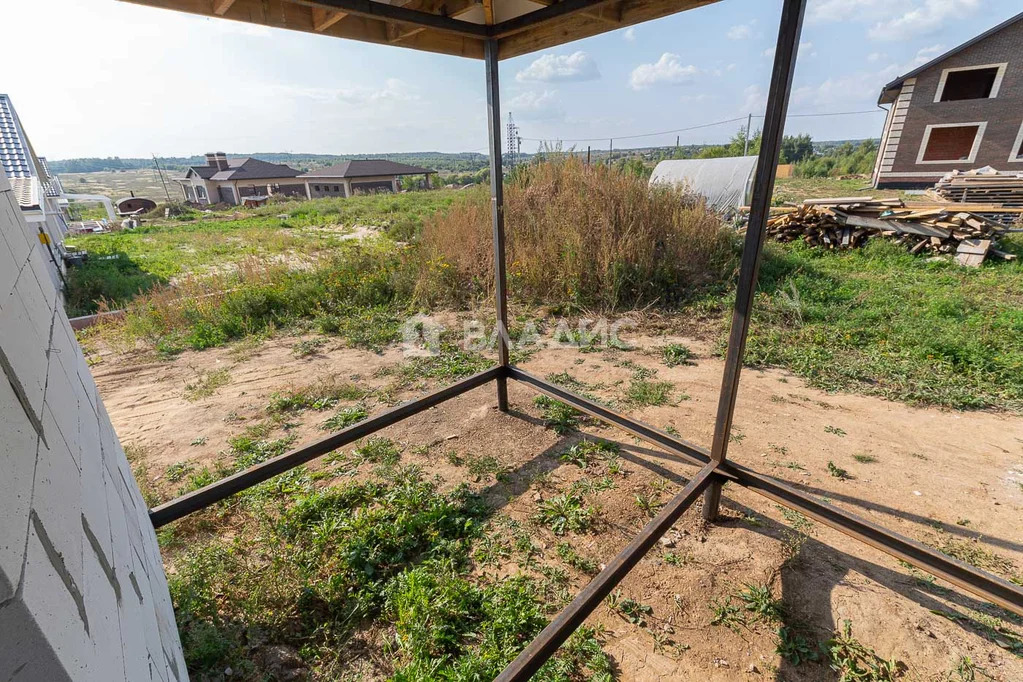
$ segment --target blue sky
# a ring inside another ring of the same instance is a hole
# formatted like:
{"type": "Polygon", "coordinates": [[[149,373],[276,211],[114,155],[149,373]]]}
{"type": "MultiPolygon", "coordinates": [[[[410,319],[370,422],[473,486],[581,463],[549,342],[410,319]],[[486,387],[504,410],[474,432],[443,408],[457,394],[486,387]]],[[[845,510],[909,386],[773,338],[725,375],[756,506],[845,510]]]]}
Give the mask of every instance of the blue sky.
{"type": "MultiPolygon", "coordinates": [[[[39,0],[6,6],[5,68],[0,71],[0,91],[10,94],[38,153],[52,157],[184,155],[209,151],[347,153],[418,151],[486,151],[483,62],[192,16],[107,0],[39,0]]],[[[502,62],[502,112],[512,112],[524,138],[523,151],[535,151],[537,139],[601,138],[599,142],[565,142],[565,146],[606,148],[608,135],[618,138],[615,147],[673,144],[676,133],[626,140],[625,136],[687,127],[763,113],[781,0],[726,0],[717,4],[502,62]]],[[[808,114],[874,110],[882,84],[1019,12],[1019,0],[810,0],[789,113],[808,114]]],[[[879,136],[883,113],[857,115],[790,118],[785,130],[822,140],[879,136]]],[[[679,133],[684,144],[725,141],[742,123],[733,122],[679,133]]]]}

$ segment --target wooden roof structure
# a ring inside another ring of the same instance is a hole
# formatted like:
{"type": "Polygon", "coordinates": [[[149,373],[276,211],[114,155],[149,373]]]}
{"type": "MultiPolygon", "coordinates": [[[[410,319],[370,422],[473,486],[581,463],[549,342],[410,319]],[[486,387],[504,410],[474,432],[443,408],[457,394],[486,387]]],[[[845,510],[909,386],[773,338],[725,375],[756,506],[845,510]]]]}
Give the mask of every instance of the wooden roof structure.
{"type": "Polygon", "coordinates": [[[517,56],[713,3],[717,0],[303,0],[122,0],[132,3],[286,29],[478,59],[484,58],[484,41],[496,37],[501,59],[517,56]]]}

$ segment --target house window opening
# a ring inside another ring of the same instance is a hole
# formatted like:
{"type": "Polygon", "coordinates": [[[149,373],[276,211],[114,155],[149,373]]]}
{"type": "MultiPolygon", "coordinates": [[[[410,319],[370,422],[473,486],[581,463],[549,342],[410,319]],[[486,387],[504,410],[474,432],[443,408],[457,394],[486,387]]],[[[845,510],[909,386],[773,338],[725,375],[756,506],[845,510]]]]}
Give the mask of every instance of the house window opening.
{"type": "Polygon", "coordinates": [[[923,161],[948,161],[952,162],[970,159],[975,140],[979,132],[980,126],[976,125],[969,125],[965,126],[951,126],[931,129],[922,158],[923,161]]]}
{"type": "Polygon", "coordinates": [[[946,74],[944,86],[941,92],[939,101],[943,102],[991,98],[999,72],[999,66],[974,69],[967,69],[956,71],[951,71],[946,74]]]}

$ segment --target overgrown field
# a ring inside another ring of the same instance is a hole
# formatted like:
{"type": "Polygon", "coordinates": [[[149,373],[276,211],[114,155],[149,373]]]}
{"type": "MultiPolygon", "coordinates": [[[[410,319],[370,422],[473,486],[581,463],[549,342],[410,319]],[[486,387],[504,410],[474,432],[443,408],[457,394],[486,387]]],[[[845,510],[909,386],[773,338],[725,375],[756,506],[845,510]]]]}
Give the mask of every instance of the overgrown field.
{"type": "MultiPolygon", "coordinates": [[[[346,338],[352,345],[379,349],[397,339],[401,322],[415,312],[447,307],[488,310],[493,283],[489,203],[484,191],[418,193],[299,202],[182,222],[157,222],[134,231],[78,239],[94,255],[121,253],[120,260],[94,260],[73,273],[69,307],[73,313],[95,310],[101,297],[110,308],[128,306],[124,320],[90,332],[126,347],[142,345],[165,352],[204,348],[281,329],[312,329],[346,338]],[[378,237],[359,240],[342,239],[356,225],[382,226],[378,237]]],[[[976,270],[908,254],[891,244],[876,243],[861,251],[836,253],[773,243],[766,251],[747,362],[783,366],[829,390],[852,390],[904,401],[958,408],[1023,409],[1023,265],[993,261],[976,270]]],[[[698,319],[703,330],[724,339],[738,256],[739,242],[698,204],[674,192],[650,192],[638,178],[567,160],[524,170],[507,187],[509,286],[514,306],[526,317],[543,319],[551,315],[589,316],[650,307],[682,323],[698,319]]],[[[1022,252],[1018,238],[1004,248],[1022,252]]]]}

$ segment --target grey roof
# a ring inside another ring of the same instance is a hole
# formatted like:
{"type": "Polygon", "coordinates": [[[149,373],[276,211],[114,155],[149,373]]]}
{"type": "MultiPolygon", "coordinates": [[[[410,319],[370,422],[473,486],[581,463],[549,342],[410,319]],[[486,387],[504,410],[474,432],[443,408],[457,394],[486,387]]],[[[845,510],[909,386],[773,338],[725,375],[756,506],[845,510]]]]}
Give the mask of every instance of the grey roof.
{"type": "Polygon", "coordinates": [[[229,168],[225,171],[207,165],[190,167],[190,170],[204,179],[216,181],[291,178],[299,176],[302,172],[282,164],[274,164],[249,157],[244,158],[227,158],[229,168]]]}
{"type": "Polygon", "coordinates": [[[29,177],[36,175],[28,142],[9,96],[5,94],[0,94],[0,162],[6,175],[10,178],[29,177]]]}
{"type": "Polygon", "coordinates": [[[433,170],[387,160],[375,159],[367,159],[365,160],[353,160],[325,168],[312,171],[301,176],[303,178],[345,178],[436,173],[433,170]]]}
{"type": "Polygon", "coordinates": [[[39,161],[41,174],[45,178],[42,183],[43,190],[47,197],[59,197],[65,193],[58,177],[49,170],[47,161],[45,157],[40,156],[36,158],[39,161]]]}
{"type": "Polygon", "coordinates": [[[914,77],[954,55],[968,48],[1015,23],[1023,18],[1023,12],[1010,18],[924,64],[900,76],[883,87],[878,102],[879,104],[893,101],[893,97],[886,99],[886,93],[896,88],[900,88],[903,82],[907,79],[914,77]]]}

